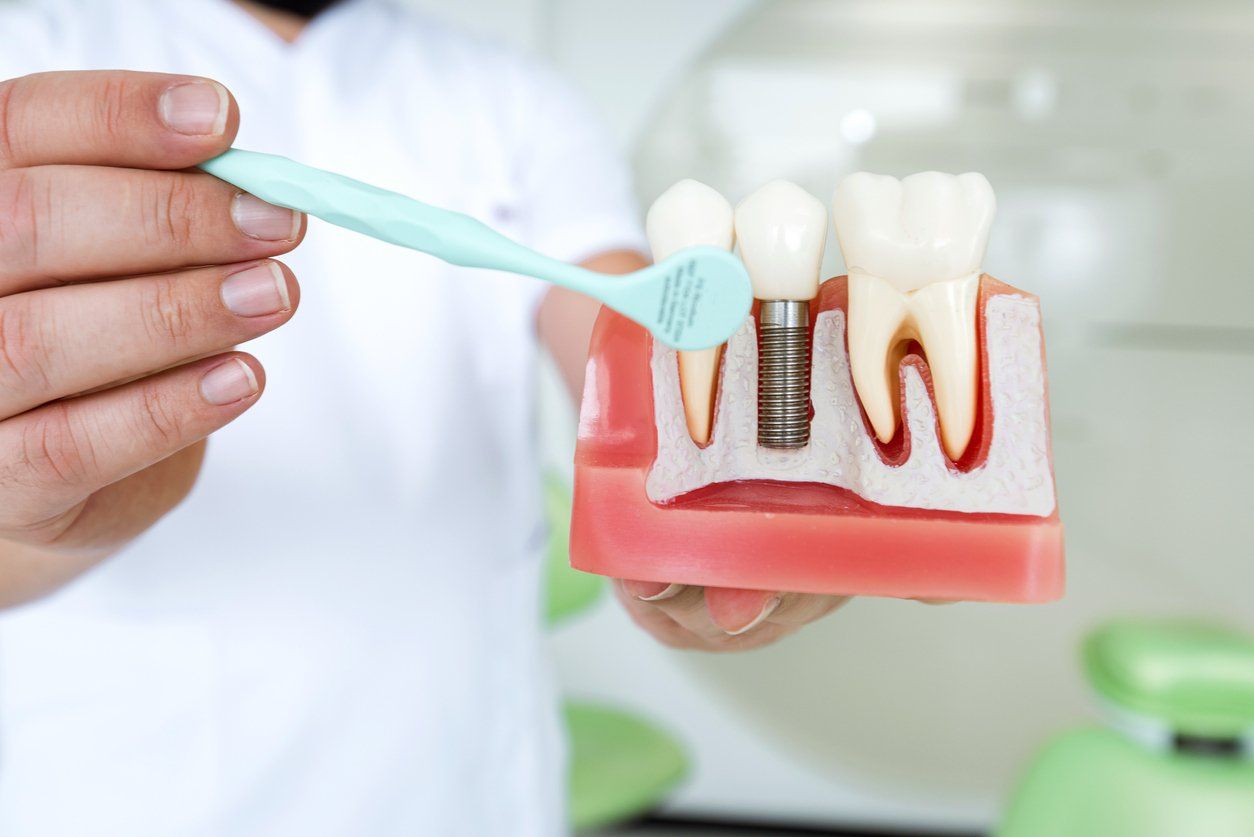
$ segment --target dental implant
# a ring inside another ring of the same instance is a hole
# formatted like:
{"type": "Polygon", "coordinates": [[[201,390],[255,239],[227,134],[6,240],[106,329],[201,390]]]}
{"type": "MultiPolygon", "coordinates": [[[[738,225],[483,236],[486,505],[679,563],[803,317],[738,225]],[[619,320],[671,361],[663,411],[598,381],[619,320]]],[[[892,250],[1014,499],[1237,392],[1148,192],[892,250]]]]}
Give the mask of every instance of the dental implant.
{"type": "Polygon", "coordinates": [[[823,204],[796,184],[776,179],[757,190],[742,201],[735,211],[735,233],[756,297],[760,301],[758,323],[758,445],[776,449],[799,449],[808,444],[810,436],[810,384],[811,350],[809,305],[818,293],[819,273],[827,231],[827,213],[823,204]]]}
{"type": "Polygon", "coordinates": [[[758,441],[761,446],[773,448],[801,448],[809,442],[810,370],[809,304],[805,301],[785,300],[763,300],[760,306],[758,337],[758,441]]]}

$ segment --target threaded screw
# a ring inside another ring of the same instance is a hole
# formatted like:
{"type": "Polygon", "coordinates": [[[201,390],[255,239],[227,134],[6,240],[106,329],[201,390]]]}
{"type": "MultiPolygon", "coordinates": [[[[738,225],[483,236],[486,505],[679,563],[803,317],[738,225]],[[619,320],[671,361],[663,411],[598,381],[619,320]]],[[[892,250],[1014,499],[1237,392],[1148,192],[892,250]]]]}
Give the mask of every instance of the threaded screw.
{"type": "Polygon", "coordinates": [[[785,449],[801,448],[808,444],[810,433],[810,352],[809,303],[805,301],[781,300],[761,301],[758,328],[758,441],[762,447],[785,449]]]}

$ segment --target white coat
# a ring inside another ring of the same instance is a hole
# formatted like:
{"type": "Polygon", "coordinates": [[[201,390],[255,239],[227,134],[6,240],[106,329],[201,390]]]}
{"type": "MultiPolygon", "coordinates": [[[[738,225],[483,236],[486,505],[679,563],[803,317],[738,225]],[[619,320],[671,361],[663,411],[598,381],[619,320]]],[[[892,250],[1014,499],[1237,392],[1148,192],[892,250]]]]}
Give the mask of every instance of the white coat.
{"type": "MultiPolygon", "coordinates": [[[[304,244],[286,260],[303,285],[301,308],[291,324],[247,346],[267,368],[269,387],[258,405],[211,439],[204,471],[190,498],[132,546],[47,600],[0,615],[0,833],[8,837],[315,837],[319,835],[541,836],[563,831],[563,758],[559,725],[541,644],[539,548],[542,541],[532,429],[534,311],[545,287],[513,276],[460,269],[314,221],[304,244]]],[[[607,141],[568,90],[542,69],[379,0],[349,0],[317,18],[294,46],[282,42],[227,0],[0,0],[0,79],[42,70],[121,68],[205,75],[223,81],[238,98],[242,116],[237,146],[282,154],[468,213],[555,257],[572,260],[641,242],[627,176],[607,141]]]]}

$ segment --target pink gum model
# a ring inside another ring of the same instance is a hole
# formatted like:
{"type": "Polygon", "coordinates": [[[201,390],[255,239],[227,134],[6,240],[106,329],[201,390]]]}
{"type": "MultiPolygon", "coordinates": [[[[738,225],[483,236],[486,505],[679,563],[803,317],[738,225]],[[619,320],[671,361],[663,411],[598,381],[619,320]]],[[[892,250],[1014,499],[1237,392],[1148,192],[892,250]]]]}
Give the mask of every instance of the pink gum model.
{"type": "MultiPolygon", "coordinates": [[[[934,467],[933,483],[974,481],[994,467],[989,451],[1012,478],[1020,462],[1034,462],[1040,473],[1017,482],[1031,485],[1038,501],[1023,513],[945,508],[927,500],[931,484],[922,485],[921,499],[898,505],[876,503],[849,487],[802,479],[715,479],[671,496],[658,498],[659,477],[671,463],[659,461],[659,425],[666,425],[656,404],[658,362],[672,363],[643,328],[603,308],[593,335],[579,428],[570,559],[576,569],[618,578],[741,589],[846,595],[1031,603],[1057,600],[1064,590],[1063,534],[1054,497],[1043,348],[1037,299],[985,275],[981,277],[978,317],[981,404],[972,441],[961,460],[934,467]],[[995,390],[1001,379],[990,375],[989,312],[1011,307],[1030,316],[1009,327],[999,318],[993,327],[1018,331],[1036,374],[1032,398],[1013,397],[1013,407],[1026,400],[1044,441],[1012,444],[1034,450],[996,450],[994,434],[1006,432],[1000,448],[1019,438],[997,422],[995,390]]],[[[931,438],[912,439],[911,404],[915,405],[914,436],[924,411],[906,398],[908,378],[932,392],[926,361],[913,351],[900,364],[902,427],[887,446],[875,442],[863,412],[857,441],[883,481],[911,481],[912,446],[920,445],[920,456],[937,445],[933,401],[931,438]]],[[[812,308],[812,328],[820,317],[842,333],[848,295],[845,276],[825,281],[812,308]]],[[[836,358],[836,386],[848,386],[847,347],[838,339],[828,359],[836,358]]],[[[729,361],[725,352],[717,399],[724,401],[729,361]]],[[[711,446],[719,443],[720,426],[716,419],[711,446]]],[[[694,445],[684,455],[703,455],[694,445]]],[[[729,415],[721,402],[716,416],[729,415]]]]}

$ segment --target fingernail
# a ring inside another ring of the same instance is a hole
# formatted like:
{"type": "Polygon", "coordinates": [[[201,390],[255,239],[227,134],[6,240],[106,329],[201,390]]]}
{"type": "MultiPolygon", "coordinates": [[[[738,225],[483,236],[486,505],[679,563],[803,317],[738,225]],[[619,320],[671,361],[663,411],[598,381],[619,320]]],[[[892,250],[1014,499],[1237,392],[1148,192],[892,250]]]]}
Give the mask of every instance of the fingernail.
{"type": "Polygon", "coordinates": [[[776,609],[779,605],[781,601],[779,597],[770,599],[755,618],[747,624],[738,629],[725,631],[730,636],[738,636],[747,633],[755,628],[768,618],[776,609]]]}
{"type": "Polygon", "coordinates": [[[646,602],[653,602],[662,601],[674,597],[684,588],[681,584],[640,581],[627,581],[626,585],[629,593],[639,600],[646,602]]]}
{"type": "Polygon", "coordinates": [[[301,214],[289,209],[272,205],[248,193],[238,193],[232,204],[232,217],[236,226],[244,235],[257,239],[271,241],[294,241],[300,232],[301,214]]]}
{"type": "Polygon", "coordinates": [[[199,80],[179,84],[166,90],[160,98],[159,109],[161,119],[172,130],[185,135],[201,136],[222,134],[225,130],[229,109],[229,96],[224,86],[209,80],[199,80]]]}
{"type": "Polygon", "coordinates": [[[208,371],[201,380],[200,389],[203,398],[212,405],[221,406],[232,404],[256,394],[260,390],[256,376],[250,367],[238,358],[234,358],[208,371]]]}
{"type": "Polygon", "coordinates": [[[291,306],[286,279],[276,262],[267,262],[232,274],[221,285],[220,292],[224,305],[234,313],[243,317],[258,317],[289,310],[291,306]]]}

